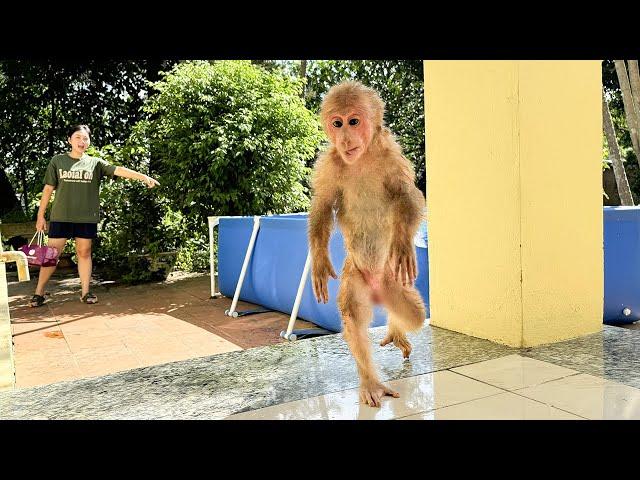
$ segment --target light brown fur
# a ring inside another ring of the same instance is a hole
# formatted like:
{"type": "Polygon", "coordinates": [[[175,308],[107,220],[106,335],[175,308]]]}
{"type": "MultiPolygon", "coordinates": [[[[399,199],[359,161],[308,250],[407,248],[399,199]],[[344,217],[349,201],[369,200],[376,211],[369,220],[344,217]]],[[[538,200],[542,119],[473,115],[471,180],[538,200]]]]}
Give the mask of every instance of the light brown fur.
{"type": "Polygon", "coordinates": [[[413,239],[423,215],[425,203],[421,191],[415,187],[413,166],[402,154],[401,148],[383,122],[384,104],[375,91],[357,82],[350,81],[334,86],[326,95],[321,108],[321,121],[330,141],[329,147],[316,161],[312,180],[313,196],[309,220],[309,236],[312,259],[312,285],[318,302],[328,302],[327,277],[337,278],[328,254],[328,243],[333,224],[333,212],[343,235],[347,255],[342,273],[337,302],[343,320],[344,336],[356,361],[361,382],[360,400],[372,406],[379,406],[383,395],[400,396],[379,381],[372,358],[367,332],[372,316],[372,305],[378,303],[384,305],[388,312],[388,333],[381,345],[392,343],[401,350],[406,359],[412,350],[405,332],[420,329],[426,317],[424,302],[413,284],[418,274],[413,239]],[[355,118],[357,124],[349,123],[355,118]]]}

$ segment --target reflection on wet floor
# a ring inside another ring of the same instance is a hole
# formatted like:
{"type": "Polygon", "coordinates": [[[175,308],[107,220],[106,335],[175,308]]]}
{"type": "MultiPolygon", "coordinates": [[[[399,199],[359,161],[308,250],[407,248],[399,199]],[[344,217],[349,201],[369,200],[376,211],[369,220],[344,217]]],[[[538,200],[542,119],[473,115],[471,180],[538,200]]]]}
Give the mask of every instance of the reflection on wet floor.
{"type": "Polygon", "coordinates": [[[385,398],[380,409],[372,408],[359,403],[357,388],[228,416],[231,420],[256,419],[274,420],[297,419],[365,420],[380,419],[400,419],[404,420],[429,419],[500,419],[527,420],[640,419],[640,389],[585,374],[546,362],[513,354],[495,359],[437,372],[391,381],[390,386],[401,394],[399,399],[385,398]]]}
{"type": "Polygon", "coordinates": [[[410,360],[403,360],[400,351],[392,346],[381,347],[377,344],[385,334],[385,326],[369,330],[375,359],[382,380],[389,383],[402,394],[398,399],[386,398],[379,410],[358,402],[358,378],[353,359],[341,334],[232,352],[135,369],[104,376],[0,393],[0,418],[92,418],[238,419],[245,418],[322,419],[431,419],[450,418],[595,419],[640,418],[640,332],[634,329],[605,326],[602,332],[572,340],[529,349],[515,349],[428,325],[410,337],[414,348],[410,360]]]}

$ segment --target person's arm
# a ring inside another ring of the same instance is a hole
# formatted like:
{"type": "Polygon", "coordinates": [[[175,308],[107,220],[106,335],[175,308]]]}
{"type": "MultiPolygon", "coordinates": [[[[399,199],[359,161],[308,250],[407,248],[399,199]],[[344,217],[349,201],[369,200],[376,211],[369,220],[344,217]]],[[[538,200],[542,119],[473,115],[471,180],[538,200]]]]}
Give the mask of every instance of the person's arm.
{"type": "Polygon", "coordinates": [[[50,199],[55,187],[49,184],[45,184],[40,202],[39,209],[37,215],[36,230],[41,231],[45,231],[46,227],[45,213],[50,199]]]}
{"type": "Polygon", "coordinates": [[[114,175],[117,176],[133,179],[139,180],[143,182],[150,188],[152,188],[157,185],[160,185],[158,181],[153,178],[149,176],[127,168],[120,166],[115,167],[114,175]]]}

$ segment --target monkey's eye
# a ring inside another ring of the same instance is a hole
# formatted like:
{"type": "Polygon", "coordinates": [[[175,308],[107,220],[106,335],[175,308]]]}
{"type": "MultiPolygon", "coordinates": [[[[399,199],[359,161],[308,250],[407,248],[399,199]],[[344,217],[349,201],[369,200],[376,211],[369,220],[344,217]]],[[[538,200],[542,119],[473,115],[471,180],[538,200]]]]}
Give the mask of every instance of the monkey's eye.
{"type": "Polygon", "coordinates": [[[354,118],[350,120],[349,121],[349,125],[355,126],[359,124],[360,123],[359,119],[354,118]]]}
{"type": "Polygon", "coordinates": [[[343,125],[341,120],[336,120],[332,122],[332,124],[334,127],[339,128],[343,125]]]}

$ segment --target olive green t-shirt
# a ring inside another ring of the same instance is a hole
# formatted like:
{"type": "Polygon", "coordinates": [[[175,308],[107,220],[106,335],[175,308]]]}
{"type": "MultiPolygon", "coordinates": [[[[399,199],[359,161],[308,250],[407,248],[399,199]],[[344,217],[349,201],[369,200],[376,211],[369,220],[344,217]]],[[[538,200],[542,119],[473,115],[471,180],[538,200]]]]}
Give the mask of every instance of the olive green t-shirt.
{"type": "Polygon", "coordinates": [[[99,197],[100,181],[103,176],[113,177],[116,167],[101,159],[85,155],[79,159],[74,159],[65,153],[53,157],[48,166],[43,183],[56,187],[55,197],[50,216],[50,221],[85,223],[99,223],[99,197]]]}

